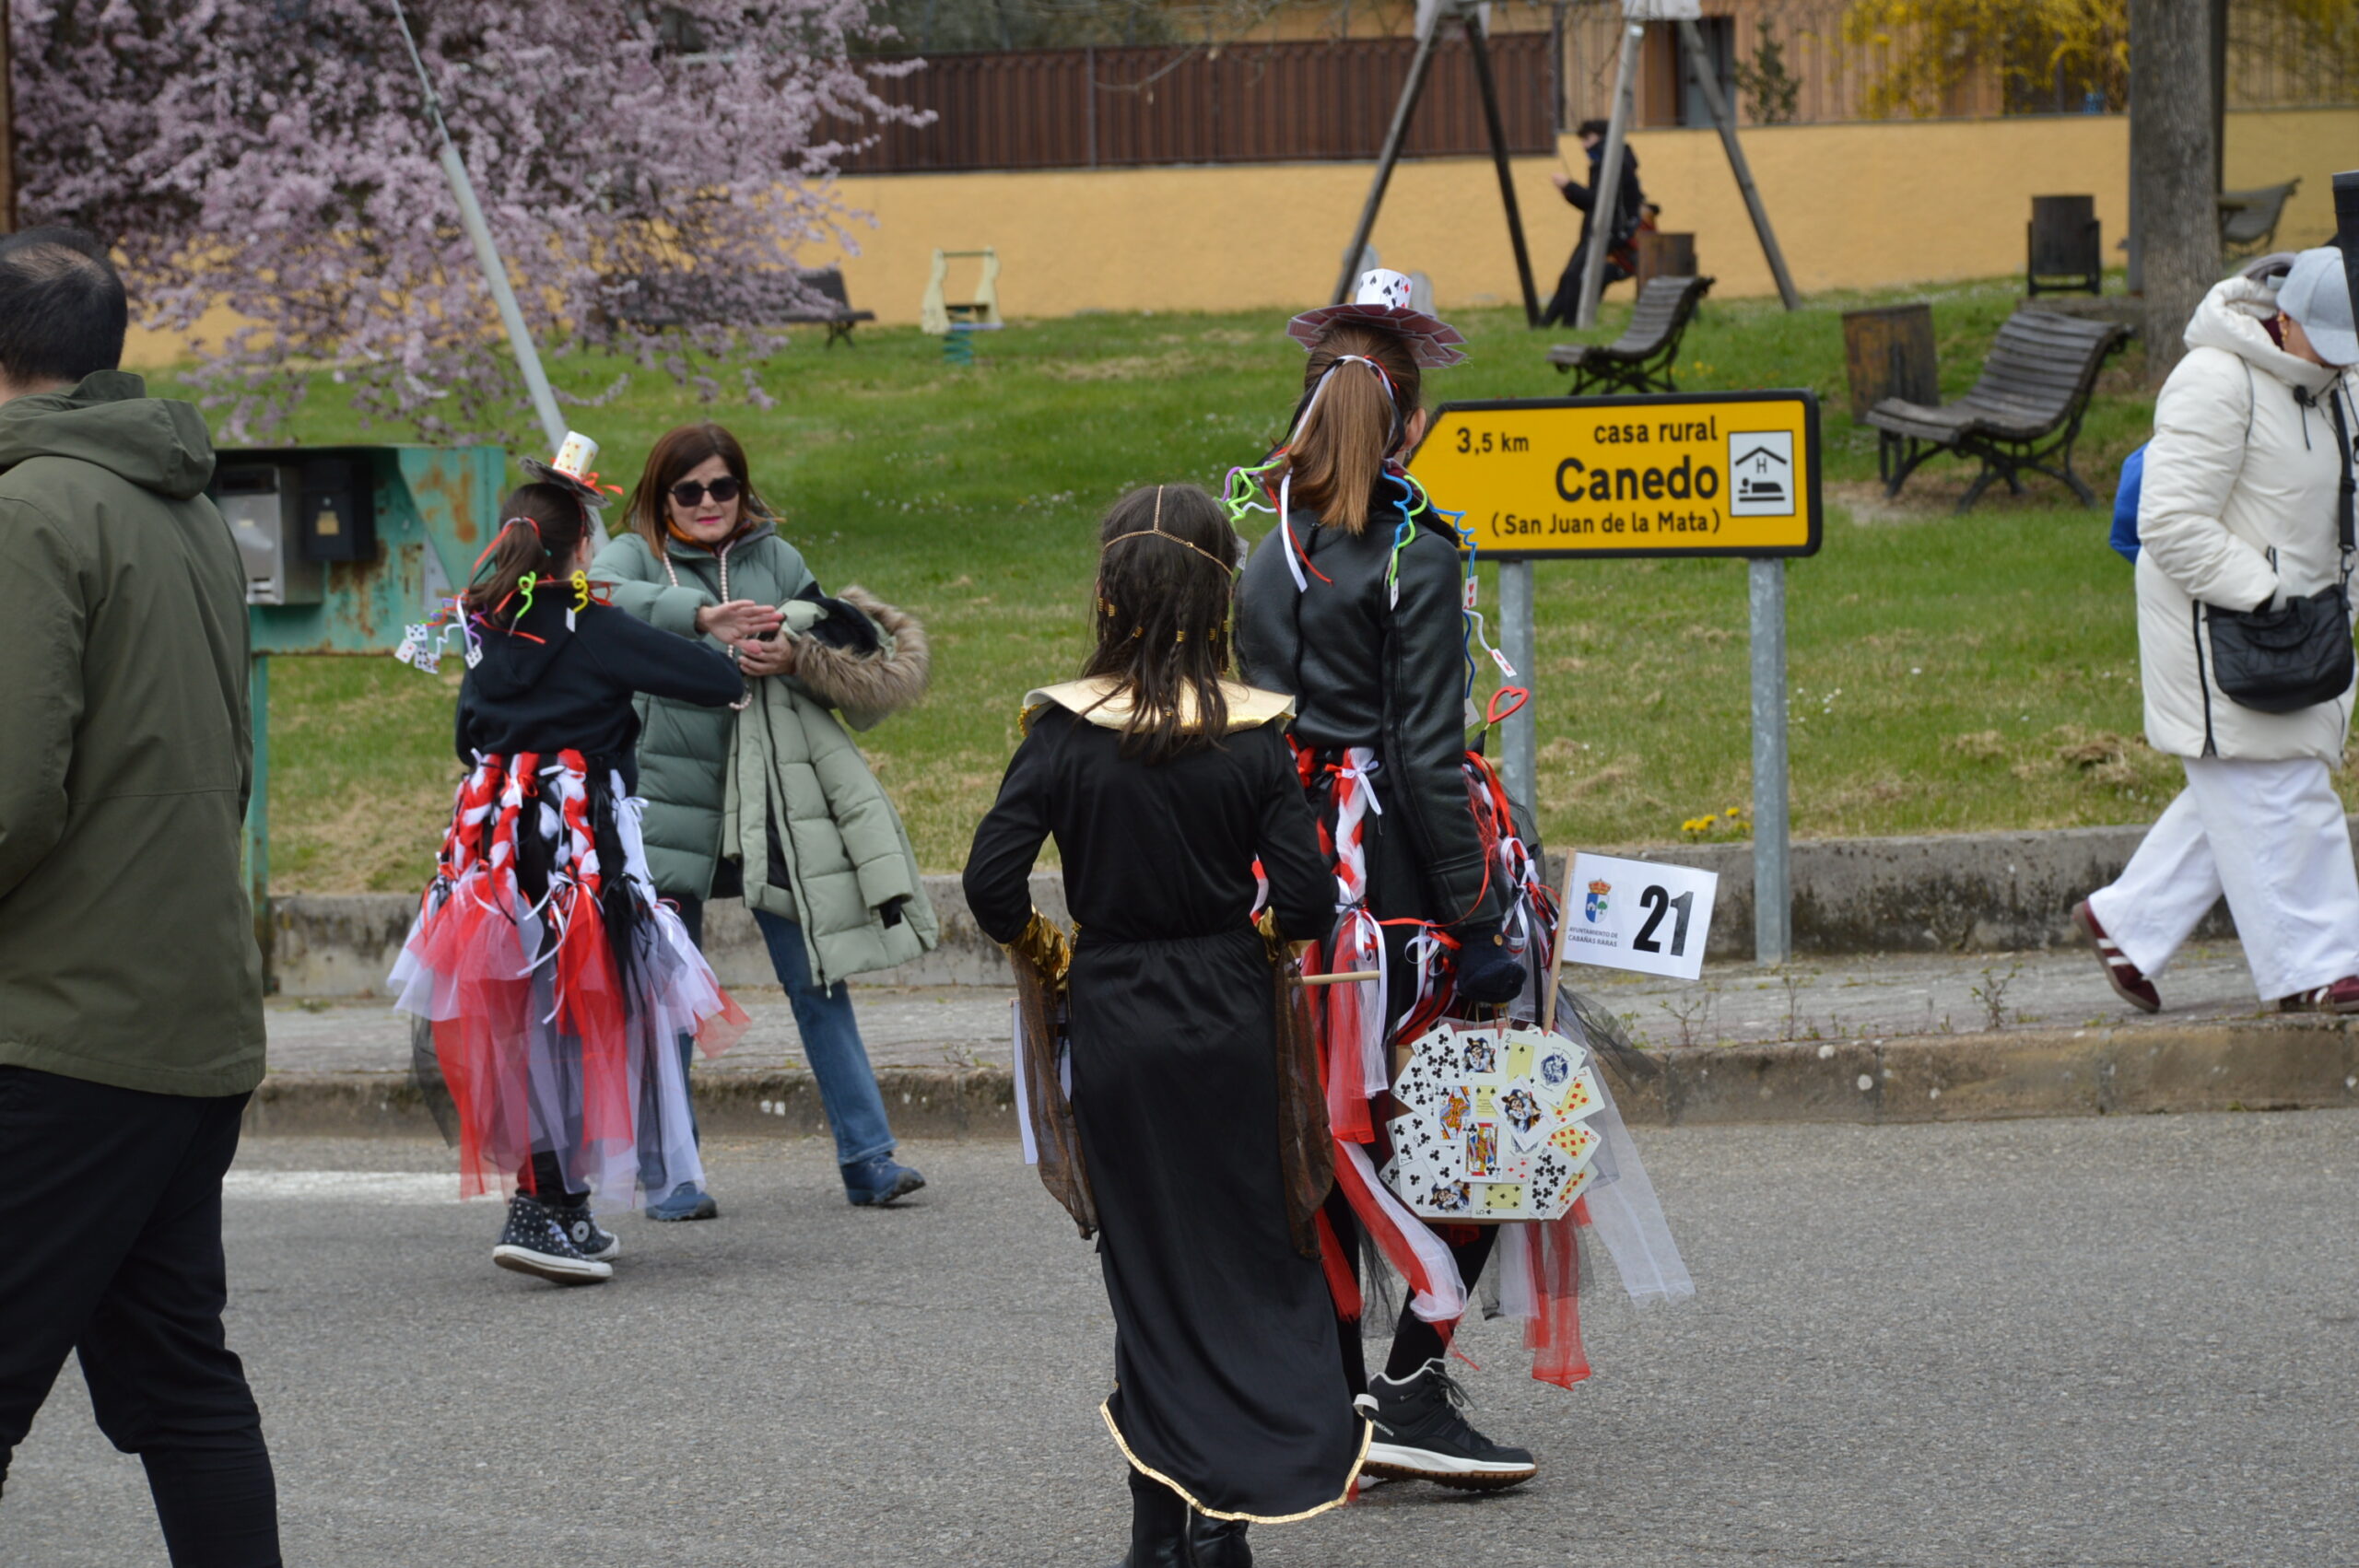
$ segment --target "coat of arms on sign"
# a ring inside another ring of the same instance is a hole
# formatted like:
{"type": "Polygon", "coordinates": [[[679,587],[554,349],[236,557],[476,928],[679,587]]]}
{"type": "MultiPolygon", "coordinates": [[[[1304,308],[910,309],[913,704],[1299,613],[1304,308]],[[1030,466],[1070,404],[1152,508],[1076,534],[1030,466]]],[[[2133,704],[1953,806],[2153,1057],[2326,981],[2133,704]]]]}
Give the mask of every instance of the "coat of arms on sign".
{"type": "Polygon", "coordinates": [[[1608,896],[1611,891],[1611,883],[1602,880],[1589,883],[1584,909],[1585,919],[1592,923],[1597,921],[1609,910],[1608,896]]]}

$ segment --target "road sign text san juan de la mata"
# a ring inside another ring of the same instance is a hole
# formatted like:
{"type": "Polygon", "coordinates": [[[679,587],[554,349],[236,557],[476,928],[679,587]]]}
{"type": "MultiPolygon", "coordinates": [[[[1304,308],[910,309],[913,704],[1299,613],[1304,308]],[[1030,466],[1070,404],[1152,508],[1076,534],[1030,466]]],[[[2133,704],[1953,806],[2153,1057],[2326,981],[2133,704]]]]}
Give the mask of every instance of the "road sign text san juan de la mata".
{"type": "Polygon", "coordinates": [[[1439,505],[1467,508],[1462,522],[1480,555],[1492,557],[1602,556],[1684,555],[1762,557],[1813,555],[1820,542],[1819,421],[1815,395],[1803,390],[1448,404],[1440,407],[1411,468],[1439,505]]]}

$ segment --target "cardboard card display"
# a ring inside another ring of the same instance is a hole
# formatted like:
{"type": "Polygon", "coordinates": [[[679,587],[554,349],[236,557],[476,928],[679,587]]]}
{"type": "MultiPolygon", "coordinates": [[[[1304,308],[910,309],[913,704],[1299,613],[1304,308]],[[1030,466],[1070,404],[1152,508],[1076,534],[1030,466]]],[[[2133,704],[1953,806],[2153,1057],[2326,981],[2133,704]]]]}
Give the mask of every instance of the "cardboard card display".
{"type": "Polygon", "coordinates": [[[1379,1169],[1379,1179],[1421,1218],[1458,1223],[1493,1223],[1562,1218],[1594,1176],[1593,1163],[1602,1137],[1585,1124],[1603,1107],[1602,1093],[1586,1047],[1528,1024],[1445,1022],[1396,1050],[1392,1097],[1398,1112],[1384,1124],[1392,1156],[1379,1169]]]}

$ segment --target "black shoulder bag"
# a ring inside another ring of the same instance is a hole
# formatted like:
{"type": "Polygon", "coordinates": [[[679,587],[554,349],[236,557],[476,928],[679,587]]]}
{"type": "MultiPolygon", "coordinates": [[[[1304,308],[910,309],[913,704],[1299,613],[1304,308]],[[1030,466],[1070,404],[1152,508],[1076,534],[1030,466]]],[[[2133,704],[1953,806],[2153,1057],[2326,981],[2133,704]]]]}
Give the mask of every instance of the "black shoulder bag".
{"type": "Polygon", "coordinates": [[[2281,604],[2243,613],[2208,607],[2214,682],[2221,691],[2241,706],[2269,713],[2287,713],[2338,699],[2351,687],[2355,671],[2348,591],[2354,546],[2354,474],[2351,442],[2339,384],[2329,395],[2335,440],[2343,463],[2336,505],[2342,574],[2339,581],[2310,595],[2288,598],[2281,604]]]}

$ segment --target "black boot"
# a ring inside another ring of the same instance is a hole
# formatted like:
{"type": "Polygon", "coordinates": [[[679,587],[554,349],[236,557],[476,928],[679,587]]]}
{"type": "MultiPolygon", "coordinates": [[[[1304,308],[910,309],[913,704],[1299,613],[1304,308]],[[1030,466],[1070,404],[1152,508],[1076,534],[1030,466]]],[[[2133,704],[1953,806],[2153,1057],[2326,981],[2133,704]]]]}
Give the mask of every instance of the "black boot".
{"type": "Polygon", "coordinates": [[[1244,1520],[1216,1519],[1197,1514],[1192,1523],[1191,1544],[1196,1568],[1252,1568],[1252,1551],[1247,1540],[1248,1522],[1244,1520]]]}
{"type": "Polygon", "coordinates": [[[1118,1568],[1194,1568],[1195,1559],[1190,1548],[1190,1508],[1174,1491],[1133,1470],[1128,1476],[1133,1504],[1131,1547],[1118,1568]]]}

